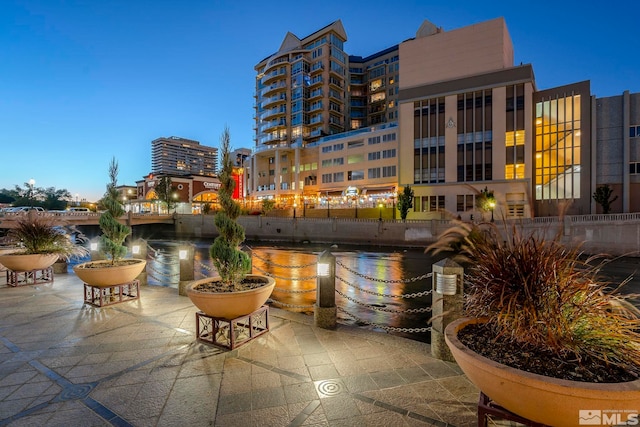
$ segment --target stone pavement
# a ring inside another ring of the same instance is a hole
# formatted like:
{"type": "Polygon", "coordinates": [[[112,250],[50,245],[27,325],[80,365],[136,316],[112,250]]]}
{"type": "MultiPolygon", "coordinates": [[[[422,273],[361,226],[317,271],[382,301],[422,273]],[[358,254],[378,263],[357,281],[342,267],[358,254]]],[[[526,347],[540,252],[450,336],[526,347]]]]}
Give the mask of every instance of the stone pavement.
{"type": "Polygon", "coordinates": [[[230,352],[195,341],[195,308],[187,297],[179,296],[176,289],[151,286],[141,287],[141,299],[101,308],[83,304],[83,283],[72,273],[55,275],[54,283],[14,287],[5,286],[5,273],[0,270],[0,426],[261,426],[477,426],[476,406],[479,393],[455,365],[432,358],[427,344],[361,328],[341,325],[334,331],[313,327],[313,317],[270,308],[270,332],[230,352]]]}

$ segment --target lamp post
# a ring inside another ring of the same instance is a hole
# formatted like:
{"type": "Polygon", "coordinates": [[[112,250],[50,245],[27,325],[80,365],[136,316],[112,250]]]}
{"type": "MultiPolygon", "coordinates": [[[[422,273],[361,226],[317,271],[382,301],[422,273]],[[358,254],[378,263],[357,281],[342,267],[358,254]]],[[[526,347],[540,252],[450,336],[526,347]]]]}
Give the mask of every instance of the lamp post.
{"type": "Polygon", "coordinates": [[[296,209],[297,205],[295,202],[293,205],[293,217],[295,220],[296,216],[296,209]]]}
{"type": "Polygon", "coordinates": [[[495,222],[494,217],[494,211],[495,205],[496,205],[494,201],[491,201],[489,204],[489,205],[491,209],[491,221],[492,223],[495,222]]]}

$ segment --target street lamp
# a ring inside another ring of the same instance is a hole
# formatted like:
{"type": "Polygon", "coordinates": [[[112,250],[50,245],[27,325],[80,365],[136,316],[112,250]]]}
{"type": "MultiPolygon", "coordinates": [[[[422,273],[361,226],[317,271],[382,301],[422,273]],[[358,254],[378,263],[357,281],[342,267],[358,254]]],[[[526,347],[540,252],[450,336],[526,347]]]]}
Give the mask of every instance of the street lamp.
{"type": "Polygon", "coordinates": [[[490,201],[492,202],[489,202],[489,206],[491,209],[491,221],[492,223],[495,222],[494,217],[494,210],[496,203],[494,201],[490,201]]]}
{"type": "Polygon", "coordinates": [[[296,209],[297,205],[295,202],[293,205],[293,217],[295,220],[296,216],[296,209]]]}

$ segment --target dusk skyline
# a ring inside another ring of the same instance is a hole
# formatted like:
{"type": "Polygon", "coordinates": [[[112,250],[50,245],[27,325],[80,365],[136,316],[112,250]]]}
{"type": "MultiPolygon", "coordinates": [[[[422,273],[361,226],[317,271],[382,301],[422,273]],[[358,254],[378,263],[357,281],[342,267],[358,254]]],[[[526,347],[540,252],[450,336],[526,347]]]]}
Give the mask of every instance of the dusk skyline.
{"type": "Polygon", "coordinates": [[[358,4],[330,1],[310,7],[286,0],[265,6],[264,2],[188,1],[111,1],[97,2],[19,1],[9,0],[0,4],[0,99],[2,163],[0,170],[0,188],[12,189],[34,178],[37,187],[67,189],[74,196],[94,202],[104,193],[110,159],[115,156],[120,166],[119,185],[133,185],[151,171],[151,141],[162,136],[176,136],[197,140],[202,144],[215,147],[226,124],[230,129],[233,148],[253,148],[255,64],[277,50],[288,31],[302,38],[340,18],[349,37],[344,49],[348,54],[367,56],[413,37],[425,18],[447,31],[504,16],[514,46],[514,64],[532,64],[539,90],[590,79],[592,94],[598,97],[619,96],[623,91],[640,92],[638,38],[634,31],[640,6],[630,2],[610,2],[605,10],[589,9],[581,2],[538,2],[535,7],[498,2],[488,5],[464,0],[451,5],[422,1],[406,1],[394,4],[378,1],[358,4]]]}

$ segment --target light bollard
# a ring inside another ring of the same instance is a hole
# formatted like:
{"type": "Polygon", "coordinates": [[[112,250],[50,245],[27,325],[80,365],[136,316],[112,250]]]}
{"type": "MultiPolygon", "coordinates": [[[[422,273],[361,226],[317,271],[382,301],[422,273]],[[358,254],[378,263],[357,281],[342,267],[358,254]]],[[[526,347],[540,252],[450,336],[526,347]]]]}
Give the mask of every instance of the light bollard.
{"type": "Polygon", "coordinates": [[[96,238],[91,240],[89,244],[90,254],[90,260],[93,261],[102,260],[106,259],[104,255],[100,249],[100,242],[99,238],[96,238]]]}
{"type": "Polygon", "coordinates": [[[444,332],[448,324],[462,317],[463,317],[464,290],[464,269],[457,263],[447,258],[432,265],[432,284],[433,288],[432,297],[432,318],[431,343],[431,352],[432,356],[441,360],[453,362],[455,361],[445,341],[444,332]]]}
{"type": "MultiPolygon", "coordinates": [[[[137,259],[147,260],[147,256],[148,252],[147,247],[147,242],[143,239],[138,239],[133,242],[130,249],[132,256],[132,258],[137,259]]],[[[146,264],[141,273],[136,278],[139,282],[139,286],[144,286],[148,285],[146,264]]]]}
{"type": "Polygon", "coordinates": [[[186,296],[186,287],[190,282],[194,280],[194,245],[185,245],[179,247],[178,251],[179,265],[179,295],[186,296]]]}
{"type": "Polygon", "coordinates": [[[314,320],[315,326],[327,329],[336,329],[336,323],[337,311],[335,303],[335,257],[328,249],[318,255],[317,272],[316,303],[314,309],[314,320]]]}

